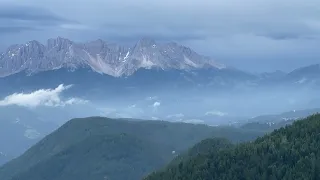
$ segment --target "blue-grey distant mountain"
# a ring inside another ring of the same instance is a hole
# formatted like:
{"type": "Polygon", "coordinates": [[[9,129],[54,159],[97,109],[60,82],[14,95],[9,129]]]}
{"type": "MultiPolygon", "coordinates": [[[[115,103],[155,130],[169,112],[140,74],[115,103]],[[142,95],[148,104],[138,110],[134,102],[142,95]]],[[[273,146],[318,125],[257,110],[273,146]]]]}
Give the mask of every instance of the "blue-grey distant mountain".
{"type": "Polygon", "coordinates": [[[254,81],[255,76],[241,71],[230,69],[225,69],[221,70],[217,69],[202,69],[190,71],[177,70],[145,69],[141,69],[135,72],[133,75],[124,77],[115,77],[104,74],[100,74],[86,68],[80,68],[75,71],[70,71],[64,68],[34,74],[30,76],[27,75],[25,71],[11,75],[6,77],[0,78],[0,86],[5,88],[0,88],[0,94],[8,95],[17,92],[26,92],[45,88],[52,88],[56,87],[60,84],[73,84],[76,88],[74,89],[72,89],[73,96],[89,94],[97,96],[102,95],[119,94],[126,95],[126,93],[131,93],[152,92],[154,93],[166,91],[179,91],[183,88],[187,91],[192,91],[198,89],[205,91],[211,90],[213,88],[217,91],[226,89],[231,90],[239,84],[243,84],[247,86],[251,85],[249,81],[254,81]]]}
{"type": "Polygon", "coordinates": [[[320,85],[320,64],[315,64],[308,66],[299,68],[289,73],[288,76],[293,83],[300,84],[307,84],[320,85]]]}
{"type": "Polygon", "coordinates": [[[280,114],[268,115],[262,115],[249,119],[241,125],[241,127],[248,130],[250,129],[266,131],[271,131],[278,128],[286,126],[291,124],[295,121],[299,120],[314,114],[318,114],[320,112],[320,108],[314,108],[312,109],[294,110],[286,112],[280,114]]]}

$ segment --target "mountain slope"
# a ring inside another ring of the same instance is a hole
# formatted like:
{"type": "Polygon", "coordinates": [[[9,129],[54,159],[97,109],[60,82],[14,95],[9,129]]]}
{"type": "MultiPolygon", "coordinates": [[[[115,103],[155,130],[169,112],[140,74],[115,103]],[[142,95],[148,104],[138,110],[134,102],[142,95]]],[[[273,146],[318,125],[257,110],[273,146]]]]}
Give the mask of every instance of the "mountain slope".
{"type": "Polygon", "coordinates": [[[68,179],[71,176],[87,177],[90,175],[90,180],[101,179],[107,174],[112,179],[116,179],[123,180],[123,174],[115,173],[110,173],[119,169],[125,169],[121,172],[127,172],[126,177],[141,177],[166,164],[176,156],[203,139],[210,137],[222,137],[230,139],[235,142],[250,140],[258,136],[263,135],[259,132],[245,132],[239,129],[227,127],[212,127],[204,125],[197,125],[181,123],[171,123],[163,121],[132,121],[94,117],[89,118],[75,119],[68,122],[53,133],[46,137],[18,158],[11,161],[0,168],[0,179],[6,180],[10,180],[14,177],[20,180],[26,180],[30,178],[34,180],[43,180],[46,175],[51,174],[45,179],[52,180],[68,179]],[[89,159],[100,159],[97,161],[89,161],[89,159]],[[78,164],[87,161],[81,165],[78,164]],[[99,165],[103,162],[103,166],[99,165]]]}
{"type": "Polygon", "coordinates": [[[197,157],[193,158],[187,162],[183,162],[174,167],[170,167],[162,172],[154,173],[145,179],[150,180],[165,179],[169,180],[182,179],[186,180],[203,179],[219,179],[223,180],[236,179],[260,179],[264,180],[283,179],[320,179],[320,173],[320,115],[318,114],[309,117],[303,120],[297,121],[290,126],[276,130],[272,133],[256,140],[251,143],[246,143],[238,145],[234,148],[223,150],[217,153],[211,153],[203,157],[197,157]],[[199,158],[204,158],[204,160],[199,160],[199,158]]]}
{"type": "Polygon", "coordinates": [[[144,38],[137,42],[134,47],[130,48],[120,46],[115,44],[111,44],[101,40],[97,40],[85,43],[77,43],[65,38],[59,37],[55,39],[48,39],[46,46],[37,41],[30,41],[25,44],[17,45],[13,45],[8,48],[6,52],[0,54],[0,75],[5,76],[23,71],[30,73],[34,73],[62,68],[75,69],[82,67],[90,68],[96,72],[115,76],[130,75],[141,68],[180,69],[184,70],[202,68],[224,68],[225,66],[218,63],[207,57],[200,55],[188,48],[175,43],[159,44],[153,40],[144,38]]]}
{"type": "Polygon", "coordinates": [[[58,153],[46,160],[39,163],[26,172],[12,178],[18,180],[22,179],[29,180],[57,179],[61,180],[82,179],[100,179],[104,178],[117,179],[137,179],[141,178],[141,175],[146,175],[157,167],[161,166],[168,161],[165,157],[162,157],[166,149],[160,149],[155,143],[139,140],[141,139],[125,134],[120,135],[110,136],[98,136],[90,137],[85,140],[58,153]]]}

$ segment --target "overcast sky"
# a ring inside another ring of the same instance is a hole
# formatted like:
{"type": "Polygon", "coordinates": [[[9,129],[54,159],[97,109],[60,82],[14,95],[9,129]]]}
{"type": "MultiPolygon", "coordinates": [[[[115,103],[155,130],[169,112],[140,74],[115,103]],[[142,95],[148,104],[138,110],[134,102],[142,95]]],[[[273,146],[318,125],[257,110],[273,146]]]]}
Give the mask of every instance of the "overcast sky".
{"type": "Polygon", "coordinates": [[[132,43],[143,37],[151,37],[158,41],[175,41],[191,47],[199,53],[210,56],[225,64],[252,71],[269,71],[277,69],[288,70],[301,66],[320,62],[320,0],[24,0],[23,0],[0,0],[0,50],[13,43],[23,43],[29,40],[34,40],[44,41],[49,38],[60,36],[69,38],[75,41],[86,41],[100,38],[111,42],[132,43]]]}

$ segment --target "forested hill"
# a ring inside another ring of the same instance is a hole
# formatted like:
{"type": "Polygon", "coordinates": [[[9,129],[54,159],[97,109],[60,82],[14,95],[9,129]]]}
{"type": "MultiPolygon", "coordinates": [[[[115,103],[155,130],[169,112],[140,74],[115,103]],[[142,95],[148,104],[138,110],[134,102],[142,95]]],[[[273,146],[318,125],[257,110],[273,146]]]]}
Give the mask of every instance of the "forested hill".
{"type": "Polygon", "coordinates": [[[206,180],[210,179],[225,180],[232,180],[236,179],[241,180],[252,179],[267,180],[279,180],[283,179],[290,180],[313,180],[320,179],[320,114],[310,116],[305,119],[297,121],[290,126],[276,130],[270,134],[260,138],[250,143],[243,143],[238,145],[233,148],[228,148],[205,154],[200,154],[187,160],[182,161],[174,166],[169,166],[163,171],[155,172],[144,180],[206,180]]]}

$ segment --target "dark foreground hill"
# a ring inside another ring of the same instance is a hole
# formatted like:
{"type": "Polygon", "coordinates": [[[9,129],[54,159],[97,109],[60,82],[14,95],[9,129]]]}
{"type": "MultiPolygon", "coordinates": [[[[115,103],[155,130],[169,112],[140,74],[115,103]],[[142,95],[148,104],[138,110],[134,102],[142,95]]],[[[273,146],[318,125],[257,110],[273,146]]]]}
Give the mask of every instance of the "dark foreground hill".
{"type": "Polygon", "coordinates": [[[0,170],[0,180],[101,180],[105,179],[114,180],[131,180],[140,179],[155,170],[163,167],[178,155],[202,140],[211,137],[221,137],[229,139],[233,142],[238,142],[251,140],[262,134],[260,132],[250,131],[229,127],[212,127],[204,125],[197,125],[182,123],[171,123],[163,121],[133,121],[96,117],[77,119],[71,120],[54,132],[46,137],[27,151],[21,156],[4,165],[0,170]]]}
{"type": "Polygon", "coordinates": [[[237,179],[241,180],[250,179],[268,180],[295,179],[313,180],[320,179],[320,115],[313,115],[303,120],[297,121],[290,126],[276,130],[270,134],[256,140],[250,143],[243,143],[238,145],[233,148],[227,148],[208,153],[203,153],[196,156],[192,157],[173,166],[169,166],[164,170],[152,174],[145,180],[205,180],[209,179],[230,180],[237,179]]]}

